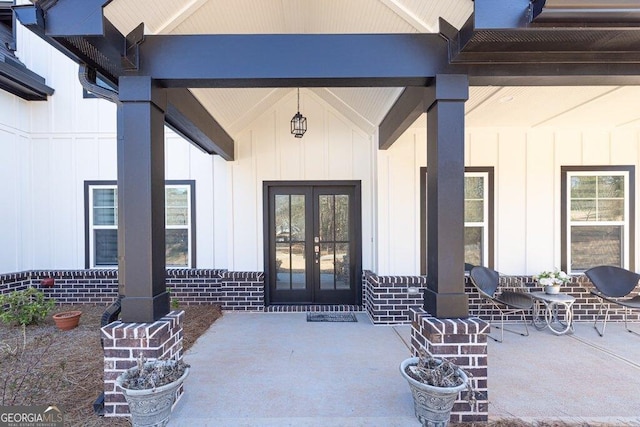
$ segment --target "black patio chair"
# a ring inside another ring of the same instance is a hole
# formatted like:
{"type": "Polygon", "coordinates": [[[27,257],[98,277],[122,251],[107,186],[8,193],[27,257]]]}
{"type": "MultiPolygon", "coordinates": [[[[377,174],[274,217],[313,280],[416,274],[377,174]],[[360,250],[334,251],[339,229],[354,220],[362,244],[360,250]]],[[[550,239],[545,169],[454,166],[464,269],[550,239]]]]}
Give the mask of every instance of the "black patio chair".
{"type": "Polygon", "coordinates": [[[505,330],[525,336],[529,335],[527,323],[525,316],[527,311],[531,311],[533,307],[533,299],[525,292],[520,292],[505,290],[498,294],[499,282],[499,274],[498,272],[483,266],[476,266],[470,270],[470,278],[473,285],[477,288],[480,295],[487,303],[489,306],[498,310],[501,318],[500,325],[495,327],[501,329],[501,335],[500,339],[494,337],[490,335],[488,336],[497,342],[503,342],[505,330]],[[504,324],[505,316],[512,315],[520,312],[525,328],[525,333],[509,329],[505,329],[504,324]]]}
{"type": "Polygon", "coordinates": [[[640,279],[640,274],[619,267],[609,266],[597,266],[586,271],[585,274],[596,288],[590,292],[600,299],[600,305],[597,317],[595,318],[594,327],[602,338],[604,334],[611,304],[616,304],[623,307],[625,327],[629,332],[640,335],[640,333],[631,330],[628,326],[627,318],[629,309],[640,309],[640,294],[630,297],[631,292],[636,288],[640,279]],[[601,315],[605,302],[607,306],[604,316],[602,330],[601,332],[597,327],[597,323],[601,315]]]}

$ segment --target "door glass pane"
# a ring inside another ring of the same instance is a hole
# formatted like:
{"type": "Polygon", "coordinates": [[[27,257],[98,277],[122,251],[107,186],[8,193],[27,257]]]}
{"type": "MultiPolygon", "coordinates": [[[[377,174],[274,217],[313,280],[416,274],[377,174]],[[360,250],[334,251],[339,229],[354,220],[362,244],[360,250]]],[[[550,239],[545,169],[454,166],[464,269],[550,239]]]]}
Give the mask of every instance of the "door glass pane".
{"type": "Polygon", "coordinates": [[[305,195],[275,195],[275,229],[276,251],[275,257],[276,285],[276,290],[287,290],[306,289],[306,259],[305,250],[306,246],[305,223],[305,195]]]}
{"type": "Polygon", "coordinates": [[[188,267],[188,229],[166,229],[166,265],[169,267],[188,267]]]}
{"type": "Polygon", "coordinates": [[[275,238],[276,242],[286,242],[290,241],[290,195],[275,195],[275,238]]]}
{"type": "Polygon", "coordinates": [[[335,198],[335,237],[336,241],[349,241],[349,195],[336,195],[335,198]]]}
{"type": "Polygon", "coordinates": [[[320,289],[326,290],[330,289],[334,289],[335,265],[335,255],[334,251],[335,247],[333,243],[325,243],[320,245],[320,289]]]}
{"type": "Polygon", "coordinates": [[[287,243],[276,243],[275,265],[276,269],[276,290],[287,290],[291,289],[290,245],[287,243]]]}
{"type": "Polygon", "coordinates": [[[305,245],[304,241],[297,243],[291,243],[291,289],[306,289],[306,268],[305,245]]]}
{"type": "Polygon", "coordinates": [[[334,241],[334,195],[320,195],[318,199],[319,205],[319,233],[320,241],[334,241]]]}
{"type": "Polygon", "coordinates": [[[336,250],[335,255],[335,283],[336,289],[351,289],[350,270],[349,243],[337,243],[335,246],[336,250]]]}
{"type": "Polygon", "coordinates": [[[466,176],[464,179],[464,183],[465,199],[484,199],[484,176],[466,176]]]}
{"type": "Polygon", "coordinates": [[[291,195],[291,241],[305,241],[305,195],[291,195]]]}
{"type": "Polygon", "coordinates": [[[584,271],[594,266],[601,265],[609,265],[622,267],[622,252],[623,240],[622,236],[623,226],[571,226],[571,271],[584,271]]]}
{"type": "Polygon", "coordinates": [[[118,262],[117,257],[117,229],[94,229],[95,253],[95,263],[97,266],[112,265],[117,265],[118,262]]]}
{"type": "Polygon", "coordinates": [[[464,227],[464,262],[474,265],[484,265],[482,253],[483,245],[483,227],[464,227]]]}

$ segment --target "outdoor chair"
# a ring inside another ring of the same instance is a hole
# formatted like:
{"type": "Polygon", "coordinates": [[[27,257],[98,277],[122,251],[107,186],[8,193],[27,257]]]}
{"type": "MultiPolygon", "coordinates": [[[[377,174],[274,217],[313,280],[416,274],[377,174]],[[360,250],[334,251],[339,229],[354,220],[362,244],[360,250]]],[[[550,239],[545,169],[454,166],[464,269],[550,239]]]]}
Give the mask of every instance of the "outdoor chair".
{"type": "Polygon", "coordinates": [[[597,266],[586,271],[585,274],[593,284],[596,289],[591,290],[591,293],[600,299],[600,305],[597,317],[595,318],[594,327],[602,338],[604,334],[611,304],[616,304],[623,307],[625,327],[629,332],[640,335],[640,333],[631,330],[628,326],[627,318],[629,309],[636,309],[640,310],[640,293],[630,298],[629,296],[636,287],[640,279],[640,274],[619,267],[609,266],[597,266]],[[606,302],[607,306],[604,316],[602,330],[598,329],[597,324],[606,302]]]}
{"type": "Polygon", "coordinates": [[[477,288],[480,295],[487,303],[487,305],[498,310],[500,317],[500,326],[495,326],[501,330],[501,335],[499,339],[489,335],[490,338],[497,342],[503,342],[505,330],[525,336],[529,335],[527,323],[525,316],[526,312],[532,310],[533,306],[533,299],[525,292],[521,292],[505,290],[499,293],[498,292],[500,276],[498,272],[482,266],[476,266],[470,270],[470,278],[473,285],[477,288]],[[504,324],[505,317],[519,312],[524,323],[525,333],[509,329],[505,329],[504,324]]]}

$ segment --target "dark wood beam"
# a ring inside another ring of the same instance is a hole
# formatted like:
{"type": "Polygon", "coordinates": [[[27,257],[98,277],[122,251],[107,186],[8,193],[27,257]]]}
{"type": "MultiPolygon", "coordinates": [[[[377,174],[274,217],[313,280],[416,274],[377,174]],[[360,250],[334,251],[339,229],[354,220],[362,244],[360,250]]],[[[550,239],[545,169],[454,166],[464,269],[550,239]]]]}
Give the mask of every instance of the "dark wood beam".
{"type": "Polygon", "coordinates": [[[425,94],[425,87],[407,87],[401,94],[391,108],[382,121],[379,127],[379,149],[384,150],[388,149],[415,121],[419,116],[425,112],[424,100],[425,94]]]}
{"type": "Polygon", "coordinates": [[[176,88],[167,90],[167,108],[165,119],[168,126],[205,152],[211,154],[217,154],[226,160],[234,160],[234,140],[209,113],[188,89],[176,88]]]}
{"type": "Polygon", "coordinates": [[[447,42],[437,34],[291,34],[279,35],[148,35],[140,46],[140,65],[139,74],[152,76],[166,87],[327,87],[347,86],[368,87],[427,86],[429,77],[448,69],[447,42]]]}

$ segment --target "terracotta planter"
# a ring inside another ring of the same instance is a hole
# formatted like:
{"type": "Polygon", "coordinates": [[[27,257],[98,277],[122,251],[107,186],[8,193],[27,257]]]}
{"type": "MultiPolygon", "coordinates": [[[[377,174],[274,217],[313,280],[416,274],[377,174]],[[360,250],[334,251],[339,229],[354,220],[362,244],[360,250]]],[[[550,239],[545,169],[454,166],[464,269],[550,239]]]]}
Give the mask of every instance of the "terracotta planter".
{"type": "Polygon", "coordinates": [[[59,313],[53,315],[53,318],[58,328],[63,331],[70,330],[78,326],[79,320],[82,313],[81,311],[71,311],[67,312],[63,312],[59,313]]]}
{"type": "Polygon", "coordinates": [[[50,288],[54,286],[55,282],[54,278],[48,277],[50,278],[45,278],[41,280],[41,285],[46,288],[50,288]]]}

